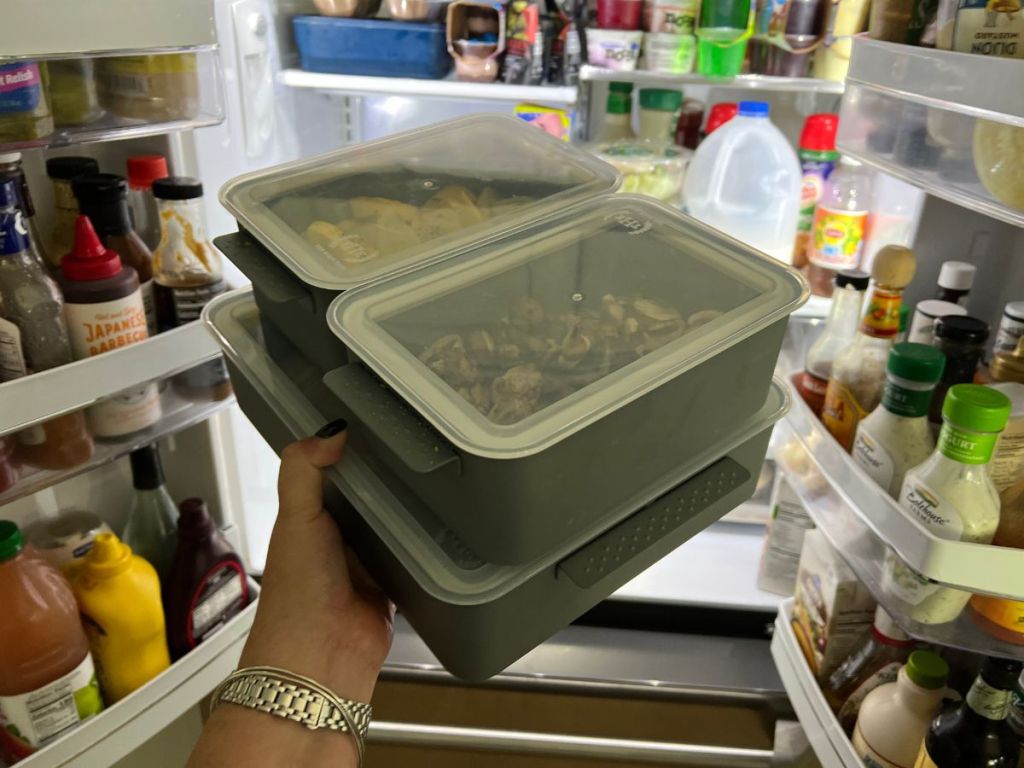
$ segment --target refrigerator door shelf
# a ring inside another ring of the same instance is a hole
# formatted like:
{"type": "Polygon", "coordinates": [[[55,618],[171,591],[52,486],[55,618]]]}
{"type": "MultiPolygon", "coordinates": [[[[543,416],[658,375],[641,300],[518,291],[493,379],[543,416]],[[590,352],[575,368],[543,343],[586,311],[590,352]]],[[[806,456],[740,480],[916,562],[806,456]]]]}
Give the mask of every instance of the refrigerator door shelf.
{"type": "MultiPolygon", "coordinates": [[[[82,464],[65,469],[49,470],[21,466],[13,469],[18,474],[14,484],[0,494],[0,506],[29,495],[114,461],[137,449],[206,421],[235,402],[233,395],[220,400],[183,398],[168,381],[162,381],[160,397],[162,418],[151,427],[116,439],[96,440],[92,457],[82,464]]],[[[12,435],[7,441],[13,441],[17,438],[12,435]]]]}
{"type": "MultiPolygon", "coordinates": [[[[207,640],[150,682],[61,738],[18,763],[18,768],[107,768],[130,754],[208,696],[220,681],[235,669],[255,615],[258,601],[254,601],[207,640]]],[[[259,588],[250,581],[250,589],[256,594],[259,588]]]]}
{"type": "Polygon", "coordinates": [[[1005,85],[1019,78],[1019,62],[1014,59],[894,44],[856,36],[846,90],[841,107],[837,147],[839,151],[950,202],[1018,226],[1024,226],[1024,186],[1021,173],[1024,142],[1024,94],[1005,85]]]}
{"type": "Polygon", "coordinates": [[[90,358],[0,384],[0,437],[16,432],[44,421],[85,407],[111,394],[155,380],[162,379],[217,357],[220,349],[199,321],[156,335],[148,340],[90,358]]]}
{"type": "MultiPolygon", "coordinates": [[[[824,440],[808,441],[795,428],[792,418],[785,418],[777,424],[775,458],[782,472],[817,526],[874,597],[905,632],[921,641],[959,648],[984,655],[1024,659],[1024,646],[1007,643],[983,631],[965,611],[955,621],[944,624],[922,624],[907,618],[908,606],[883,587],[883,565],[887,546],[863,516],[863,509],[856,509],[849,503],[857,486],[849,485],[842,488],[831,483],[821,468],[832,453],[830,445],[824,440]]],[[[875,489],[879,496],[876,503],[880,509],[891,509],[893,518],[901,515],[899,508],[875,489]]],[[[825,437],[848,462],[848,457],[826,432],[825,437]]],[[[791,414],[804,404],[796,401],[791,414]]],[[[979,546],[947,541],[958,546],[979,546]]],[[[979,547],[988,550],[1000,550],[994,547],[979,547]]]]}
{"type": "Polygon", "coordinates": [[[862,768],[863,764],[829,706],[804,657],[792,628],[793,600],[789,599],[780,606],[771,643],[771,652],[776,668],[786,690],[787,695],[814,751],[823,768],[862,768]]]}

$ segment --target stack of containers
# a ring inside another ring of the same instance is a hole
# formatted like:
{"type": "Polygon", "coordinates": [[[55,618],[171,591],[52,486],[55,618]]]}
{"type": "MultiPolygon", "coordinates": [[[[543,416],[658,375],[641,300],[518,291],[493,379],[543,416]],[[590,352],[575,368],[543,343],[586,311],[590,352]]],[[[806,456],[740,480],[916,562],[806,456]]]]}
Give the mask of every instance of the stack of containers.
{"type": "Polygon", "coordinates": [[[253,280],[255,296],[226,295],[204,314],[225,349],[240,405],[276,449],[341,415],[349,421],[351,451],[329,474],[328,502],[364,562],[445,666],[456,675],[475,680],[496,673],[753,493],[773,423],[788,405],[772,374],[788,315],[807,298],[807,285],[797,273],[649,199],[611,194],[619,181],[605,164],[508,117],[476,116],[234,180],[221,193],[243,230],[216,243],[253,280]],[[408,246],[395,238],[404,225],[418,234],[408,246]],[[495,142],[515,150],[495,154],[495,142]]]}

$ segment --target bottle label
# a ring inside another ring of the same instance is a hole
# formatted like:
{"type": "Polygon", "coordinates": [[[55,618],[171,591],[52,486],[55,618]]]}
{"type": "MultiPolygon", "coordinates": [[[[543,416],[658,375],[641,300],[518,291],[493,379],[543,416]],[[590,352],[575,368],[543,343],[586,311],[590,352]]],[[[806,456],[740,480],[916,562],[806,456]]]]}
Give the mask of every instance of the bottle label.
{"type": "Polygon", "coordinates": [[[76,359],[84,359],[143,341],[149,337],[141,294],[137,291],[128,296],[110,301],[85,304],[65,303],[65,311],[72,350],[76,359]]]}
{"type": "Polygon", "coordinates": [[[1024,732],[1024,691],[1019,682],[1012,694],[1010,708],[1007,720],[1019,740],[1024,732]]]}
{"type": "Polygon", "coordinates": [[[945,421],[940,431],[937,448],[943,455],[955,461],[965,464],[979,465],[989,463],[999,436],[998,433],[984,433],[962,430],[945,421]]]}
{"type": "Polygon", "coordinates": [[[990,475],[996,487],[1000,492],[1012,485],[1024,476],[1024,429],[1019,425],[1012,425],[1000,435],[989,469],[990,475]]]}
{"type": "Polygon", "coordinates": [[[1011,691],[998,689],[992,686],[979,676],[967,694],[966,702],[974,712],[990,720],[997,721],[1006,719],[1009,712],[1011,700],[1011,691]]]}
{"type": "Polygon", "coordinates": [[[855,728],[852,740],[853,747],[855,751],[862,760],[866,768],[912,768],[912,766],[891,761],[874,749],[865,738],[861,728],[861,724],[858,722],[855,728]]]}
{"type": "Polygon", "coordinates": [[[995,341],[993,352],[1013,352],[1015,349],[1019,340],[1024,333],[1024,321],[1021,321],[1004,314],[1001,321],[995,341]]]}
{"type": "Polygon", "coordinates": [[[853,439],[860,421],[867,415],[853,394],[847,387],[832,378],[828,384],[822,414],[822,420],[828,430],[848,453],[852,447],[853,439]]]}
{"type": "Polygon", "coordinates": [[[825,182],[835,167],[835,160],[821,160],[801,159],[802,173],[800,204],[797,231],[803,233],[808,233],[812,231],[817,204],[821,197],[825,182]]]}
{"type": "Polygon", "coordinates": [[[865,429],[867,425],[862,423],[857,431],[852,451],[852,455],[856,463],[883,489],[889,489],[896,471],[894,462],[890,454],[880,442],[865,429]]]}
{"type": "Polygon", "coordinates": [[[815,211],[813,223],[814,246],[810,257],[811,263],[834,270],[853,269],[859,265],[868,215],[867,211],[843,211],[818,205],[815,211]]]}
{"type": "Polygon", "coordinates": [[[984,0],[960,0],[959,9],[956,16],[953,47],[956,51],[981,55],[1015,58],[1024,58],[1024,19],[1016,2],[995,3],[984,0]]]}
{"type": "Polygon", "coordinates": [[[927,752],[926,742],[922,741],[918,755],[913,768],[938,768],[927,752]]]}
{"type": "Polygon", "coordinates": [[[193,648],[231,618],[239,613],[249,602],[248,587],[242,567],[233,561],[219,565],[206,574],[195,593],[190,611],[187,632],[188,645],[193,648]]]}
{"type": "Polygon", "coordinates": [[[16,757],[26,756],[77,726],[84,720],[100,712],[103,706],[92,658],[89,652],[75,669],[58,679],[31,692],[12,696],[0,696],[0,730],[5,731],[0,738],[16,757]]]}
{"type": "Polygon", "coordinates": [[[12,64],[0,65],[0,114],[23,112],[33,112],[39,105],[42,93],[42,80],[38,66],[34,63],[19,62],[12,64]]]}
{"type": "Polygon", "coordinates": [[[0,256],[13,255],[30,249],[30,243],[28,236],[28,230],[21,210],[7,210],[0,212],[0,256]]]}
{"type": "Polygon", "coordinates": [[[946,540],[961,540],[964,532],[963,519],[955,507],[915,475],[911,474],[906,479],[900,494],[900,506],[935,535],[946,540]]]}
{"type": "Polygon", "coordinates": [[[920,384],[921,389],[910,386],[903,386],[889,374],[883,392],[882,405],[890,412],[898,416],[913,418],[927,416],[931,403],[935,385],[920,384]]]}
{"type": "Polygon", "coordinates": [[[850,695],[839,710],[838,719],[842,722],[847,720],[851,722],[855,721],[862,703],[869,693],[884,684],[896,682],[901,666],[901,662],[890,662],[866,678],[850,695]]]}
{"type": "Polygon", "coordinates": [[[19,327],[10,321],[0,318],[0,382],[6,382],[27,375],[28,371],[25,363],[25,359],[21,341],[21,333],[19,327]]]}
{"type": "Polygon", "coordinates": [[[219,280],[205,285],[184,287],[171,287],[157,284],[154,289],[160,328],[165,331],[199,319],[204,306],[227,289],[226,282],[219,280]]]}
{"type": "Polygon", "coordinates": [[[902,291],[895,291],[875,286],[869,297],[860,325],[860,331],[875,338],[895,338],[899,332],[899,314],[902,296],[902,291]]]}
{"type": "Polygon", "coordinates": [[[162,418],[162,410],[157,383],[149,383],[120,392],[87,409],[86,416],[90,430],[95,437],[104,438],[112,438],[130,434],[152,426],[162,418]]]}

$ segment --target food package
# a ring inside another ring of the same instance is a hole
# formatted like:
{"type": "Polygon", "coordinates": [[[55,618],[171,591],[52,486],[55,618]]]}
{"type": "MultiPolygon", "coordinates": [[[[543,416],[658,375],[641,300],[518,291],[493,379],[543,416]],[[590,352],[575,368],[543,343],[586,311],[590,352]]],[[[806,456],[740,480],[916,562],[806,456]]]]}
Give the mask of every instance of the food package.
{"type": "Polygon", "coordinates": [[[757,588],[785,596],[793,594],[796,585],[801,553],[807,531],[815,527],[806,510],[782,473],[778,470],[775,474],[770,503],[771,517],[766,528],[757,581],[757,588]]]}
{"type": "Polygon", "coordinates": [[[794,630],[808,663],[819,679],[827,678],[846,657],[862,634],[870,629],[877,604],[869,592],[829,543],[821,531],[817,529],[806,532],[798,570],[794,606],[794,630]]]}

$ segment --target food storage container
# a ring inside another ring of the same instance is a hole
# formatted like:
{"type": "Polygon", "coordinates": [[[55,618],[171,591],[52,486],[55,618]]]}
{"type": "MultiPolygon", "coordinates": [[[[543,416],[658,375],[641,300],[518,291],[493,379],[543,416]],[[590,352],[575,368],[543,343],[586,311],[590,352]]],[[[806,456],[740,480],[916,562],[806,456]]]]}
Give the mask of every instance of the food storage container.
{"type": "Polygon", "coordinates": [[[328,373],[323,380],[344,404],[353,438],[364,442],[386,468],[476,553],[494,563],[524,563],[567,541],[583,527],[608,528],[624,510],[645,503],[669,488],[678,464],[748,419],[765,402],[789,314],[807,300],[808,286],[797,272],[649,198],[610,194],[485,243],[458,256],[342,294],[328,309],[328,325],[358,360],[328,373]]]}
{"type": "MultiPolygon", "coordinates": [[[[490,564],[469,549],[427,509],[377,472],[363,446],[350,444],[341,463],[325,471],[326,505],[339,522],[347,542],[445,667],[457,677],[476,681],[496,674],[752,494],[773,425],[789,406],[784,389],[775,383],[759,409],[738,428],[706,444],[692,461],[679,460],[675,485],[652,505],[637,505],[616,527],[590,531],[580,524],[576,540],[528,564],[509,566],[490,564]]],[[[223,348],[241,409],[278,452],[290,441],[309,435],[340,414],[339,405],[319,381],[320,372],[292,350],[290,355],[270,357],[262,343],[257,310],[248,291],[220,296],[207,306],[203,316],[223,348]]],[[[570,517],[575,506],[562,511],[570,517]]]]}
{"type": "Polygon", "coordinates": [[[428,21],[434,23],[445,23],[449,0],[387,0],[387,6],[389,14],[392,19],[407,21],[428,21]]]}
{"type": "Polygon", "coordinates": [[[620,71],[631,71],[635,70],[644,33],[639,31],[588,28],[586,31],[588,63],[594,66],[620,71]]]}
{"type": "Polygon", "coordinates": [[[643,0],[597,0],[597,17],[598,25],[601,29],[614,30],[640,30],[643,5],[643,0]]]}
{"type": "Polygon", "coordinates": [[[240,177],[221,189],[221,201],[236,217],[244,233],[214,241],[252,282],[261,312],[286,338],[327,371],[348,360],[343,347],[328,329],[324,317],[328,304],[339,292],[435,260],[445,258],[472,244],[617,187],[619,178],[613,167],[510,116],[475,115],[240,177]]]}
{"type": "Polygon", "coordinates": [[[592,150],[597,156],[617,169],[624,176],[620,191],[624,193],[644,194],[669,203],[680,203],[686,169],[694,152],[679,146],[661,142],[628,139],[595,145],[592,150]]]}
{"type": "Polygon", "coordinates": [[[381,6],[381,0],[314,0],[314,5],[320,14],[330,17],[346,17],[365,18],[375,16],[381,6]]]}
{"type": "Polygon", "coordinates": [[[389,20],[311,16],[297,16],[292,21],[302,68],[307,71],[371,76],[434,79],[442,78],[452,69],[452,61],[447,51],[444,24],[398,23],[389,20]]]}

